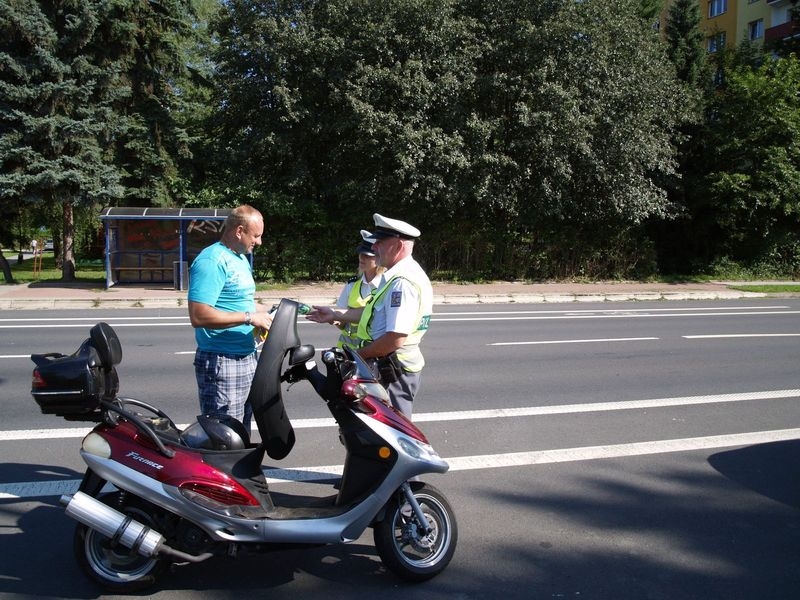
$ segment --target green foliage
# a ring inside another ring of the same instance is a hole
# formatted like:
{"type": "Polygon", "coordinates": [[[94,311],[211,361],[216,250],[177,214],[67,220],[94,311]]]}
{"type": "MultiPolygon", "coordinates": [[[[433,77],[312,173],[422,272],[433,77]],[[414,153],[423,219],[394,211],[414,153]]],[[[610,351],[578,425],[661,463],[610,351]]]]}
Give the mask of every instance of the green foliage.
{"type": "Polygon", "coordinates": [[[73,258],[98,255],[96,214],[100,205],[233,206],[247,201],[264,212],[268,228],[257,261],[262,279],[330,278],[354,271],[358,230],[371,226],[373,211],[408,220],[424,231],[415,253],[429,270],[464,278],[646,277],[658,269],[691,272],[723,257],[749,270],[796,272],[798,264],[798,70],[793,56],[773,63],[754,45],[723,53],[714,65],[707,64],[698,6],[693,0],[671,1],[663,41],[652,25],[663,9],[662,0],[507,0],[499,3],[480,0],[69,0],[8,0],[0,3],[0,239],[22,242],[41,224],[50,227],[68,273],[73,258]],[[710,89],[712,65],[726,86],[710,89]]]}
{"type": "Polygon", "coordinates": [[[65,0],[44,3],[22,0],[0,4],[0,89],[5,100],[0,107],[0,196],[5,201],[46,204],[50,207],[62,207],[62,263],[64,280],[74,278],[73,243],[74,226],[73,211],[75,206],[90,206],[109,202],[122,195],[119,172],[111,163],[107,145],[120,131],[120,120],[114,110],[117,64],[99,61],[92,51],[92,43],[103,17],[104,3],[79,0],[65,0]]]}
{"type": "MultiPolygon", "coordinates": [[[[34,273],[34,261],[30,258],[18,263],[16,254],[12,256],[6,255],[13,277],[13,283],[21,284],[44,281],[52,281],[61,279],[61,270],[56,258],[52,252],[44,252],[40,268],[34,273]]],[[[105,267],[102,261],[93,261],[78,260],[75,275],[77,281],[92,283],[96,283],[98,288],[105,288],[105,267]]]]}
{"type": "Polygon", "coordinates": [[[576,254],[606,247],[608,240],[597,235],[626,236],[645,218],[666,215],[672,209],[659,182],[674,172],[675,158],[671,135],[686,116],[684,95],[651,24],[637,17],[638,2],[599,0],[590,3],[509,1],[500,4],[460,0],[423,0],[300,2],[228,1],[218,23],[216,139],[227,197],[254,202],[268,217],[267,251],[285,260],[310,259],[312,271],[324,276],[339,265],[326,254],[342,255],[342,233],[369,227],[373,210],[421,224],[424,236],[418,251],[426,263],[448,270],[464,269],[495,274],[520,270],[529,277],[539,269],[519,261],[532,253],[551,255],[551,244],[515,246],[539,230],[579,231],[588,237],[574,244],[576,254]]]}
{"type": "Polygon", "coordinates": [[[106,151],[101,142],[113,136],[117,120],[113,112],[107,84],[115,69],[91,61],[86,54],[97,26],[99,16],[96,3],[78,0],[47,3],[28,1],[3,3],[0,9],[0,58],[0,87],[4,99],[0,115],[0,198],[36,202],[89,204],[108,201],[121,195],[118,173],[108,163],[106,151]]]}
{"type": "Polygon", "coordinates": [[[645,22],[656,24],[665,5],[665,0],[639,0],[638,14],[645,22]]]}
{"type": "Polygon", "coordinates": [[[743,291],[770,294],[785,294],[789,293],[794,294],[800,293],[800,285],[794,284],[754,284],[750,285],[744,285],[728,286],[732,289],[743,291]]]}
{"type": "Polygon", "coordinates": [[[173,206],[181,203],[189,185],[186,181],[194,140],[187,130],[189,119],[186,114],[198,105],[192,101],[199,85],[189,77],[187,55],[195,48],[186,41],[196,35],[191,27],[194,15],[191,0],[161,0],[157,3],[134,0],[117,0],[110,3],[102,3],[106,10],[92,39],[92,51],[99,63],[117,65],[121,76],[113,82],[114,109],[121,126],[111,142],[124,193],[121,204],[132,206],[173,206]]]}
{"type": "Polygon", "coordinates": [[[679,79],[692,86],[702,89],[707,88],[711,80],[706,61],[705,34],[699,27],[701,18],[698,3],[694,0],[676,0],[669,6],[665,35],[668,46],[668,55],[671,61],[675,65],[679,79]]]}
{"type": "MultiPolygon", "coordinates": [[[[189,193],[191,145],[196,142],[187,131],[189,118],[180,119],[198,87],[186,77],[183,41],[191,35],[191,0],[162,0],[158,3],[135,0],[58,0],[54,2],[19,1],[0,3],[0,88],[4,100],[0,107],[0,199],[46,205],[44,211],[60,224],[52,226],[64,243],[59,245],[65,280],[73,278],[75,242],[74,211],[89,208],[94,215],[100,206],[119,203],[138,205],[174,204],[189,193]]],[[[77,241],[86,248],[95,245],[96,222],[82,218],[77,241]]]]}
{"type": "Polygon", "coordinates": [[[709,155],[707,182],[710,203],[714,210],[721,235],[718,253],[752,264],[765,261],[793,272],[800,270],[797,248],[797,233],[800,229],[800,100],[796,91],[800,88],[800,61],[791,57],[769,61],[756,68],[746,65],[735,65],[727,71],[725,86],[716,96],[711,120],[705,137],[709,155]]]}

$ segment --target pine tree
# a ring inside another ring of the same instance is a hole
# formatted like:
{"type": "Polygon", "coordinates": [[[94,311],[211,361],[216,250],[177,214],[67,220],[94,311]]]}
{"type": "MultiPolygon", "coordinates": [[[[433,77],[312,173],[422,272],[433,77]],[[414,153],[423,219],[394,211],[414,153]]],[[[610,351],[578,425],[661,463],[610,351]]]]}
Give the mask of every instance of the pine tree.
{"type": "Polygon", "coordinates": [[[669,8],[665,34],[669,48],[668,53],[671,60],[676,67],[679,79],[693,86],[704,86],[709,77],[706,66],[706,51],[704,47],[704,35],[699,26],[700,22],[699,6],[696,0],[675,0],[669,8]]]}
{"type": "Polygon", "coordinates": [[[121,195],[118,172],[111,163],[106,147],[115,134],[118,123],[112,108],[118,66],[113,63],[100,64],[87,52],[102,16],[102,3],[88,0],[59,0],[44,3],[31,0],[13,0],[0,4],[0,86],[2,90],[0,112],[0,198],[60,206],[62,217],[61,261],[63,280],[74,280],[74,206],[108,202],[121,195]]]}
{"type": "Polygon", "coordinates": [[[157,2],[142,2],[138,0],[118,0],[113,2],[96,31],[91,51],[103,62],[121,65],[121,76],[117,83],[123,90],[113,105],[115,112],[125,120],[125,128],[114,140],[115,159],[121,170],[121,181],[125,189],[124,201],[127,205],[142,206],[158,205],[165,206],[180,204],[181,199],[176,191],[184,187],[183,174],[191,159],[190,139],[180,120],[186,112],[187,88],[192,86],[187,77],[184,42],[194,35],[192,27],[192,0],[161,0],[157,2]]]}

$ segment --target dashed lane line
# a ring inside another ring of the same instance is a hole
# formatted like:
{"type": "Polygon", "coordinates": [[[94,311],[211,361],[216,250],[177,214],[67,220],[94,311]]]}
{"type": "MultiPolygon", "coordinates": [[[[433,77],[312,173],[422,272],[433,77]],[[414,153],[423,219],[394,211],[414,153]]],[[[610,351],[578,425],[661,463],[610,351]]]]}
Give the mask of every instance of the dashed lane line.
{"type": "MultiPolygon", "coordinates": [[[[510,453],[455,457],[447,458],[451,471],[459,471],[529,466],[558,463],[617,458],[763,444],[800,439],[800,428],[789,429],[643,442],[510,453]]],[[[49,497],[73,493],[78,489],[80,479],[0,484],[0,500],[49,497]]],[[[298,482],[311,482],[327,480],[341,475],[343,465],[331,465],[288,469],[264,469],[269,484],[276,484],[287,481],[298,482]]]]}
{"type": "MultiPolygon", "coordinates": [[[[454,411],[414,414],[414,421],[418,423],[425,422],[469,420],[497,418],[509,418],[622,410],[650,409],[674,406],[683,406],[763,400],[800,398],[800,389],[786,389],[735,393],[606,402],[543,406],[454,411]]],[[[78,427],[74,428],[42,429],[0,431],[0,442],[5,441],[47,439],[63,439],[83,437],[91,431],[91,427],[78,427]]],[[[293,419],[292,424],[295,429],[333,427],[337,424],[332,418],[293,419]]],[[[182,430],[188,424],[177,424],[182,430]]]]}

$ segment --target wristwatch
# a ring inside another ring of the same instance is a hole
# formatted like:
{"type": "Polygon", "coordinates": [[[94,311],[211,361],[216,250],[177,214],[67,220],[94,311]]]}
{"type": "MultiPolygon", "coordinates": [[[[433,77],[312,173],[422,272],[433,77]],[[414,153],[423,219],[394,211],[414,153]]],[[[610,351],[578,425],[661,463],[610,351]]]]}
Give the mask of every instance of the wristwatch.
{"type": "Polygon", "coordinates": [[[245,325],[251,325],[251,313],[248,311],[246,311],[245,314],[245,325]]]}

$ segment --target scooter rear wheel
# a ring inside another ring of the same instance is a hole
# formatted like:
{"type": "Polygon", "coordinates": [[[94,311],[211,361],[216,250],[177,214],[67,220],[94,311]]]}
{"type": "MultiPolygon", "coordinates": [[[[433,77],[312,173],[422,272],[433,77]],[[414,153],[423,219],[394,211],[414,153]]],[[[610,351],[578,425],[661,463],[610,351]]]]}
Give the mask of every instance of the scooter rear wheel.
{"type": "MultiPolygon", "coordinates": [[[[169,566],[168,561],[144,556],[121,545],[112,545],[109,538],[79,522],[75,530],[73,546],[77,562],[86,576],[107,590],[115,592],[128,593],[143,589],[153,584],[158,576],[169,566]]],[[[148,526],[154,527],[153,519],[146,509],[143,502],[128,497],[121,508],[119,504],[119,493],[114,493],[99,499],[104,503],[148,526]]]]}
{"type": "Polygon", "coordinates": [[[402,578],[409,581],[425,581],[437,575],[445,569],[454,555],[458,536],[456,520],[451,507],[443,494],[436,488],[428,484],[422,484],[413,493],[425,516],[430,533],[426,534],[422,531],[416,516],[408,503],[396,497],[387,502],[385,518],[376,524],[373,531],[376,548],[381,559],[385,566],[402,578]]]}

